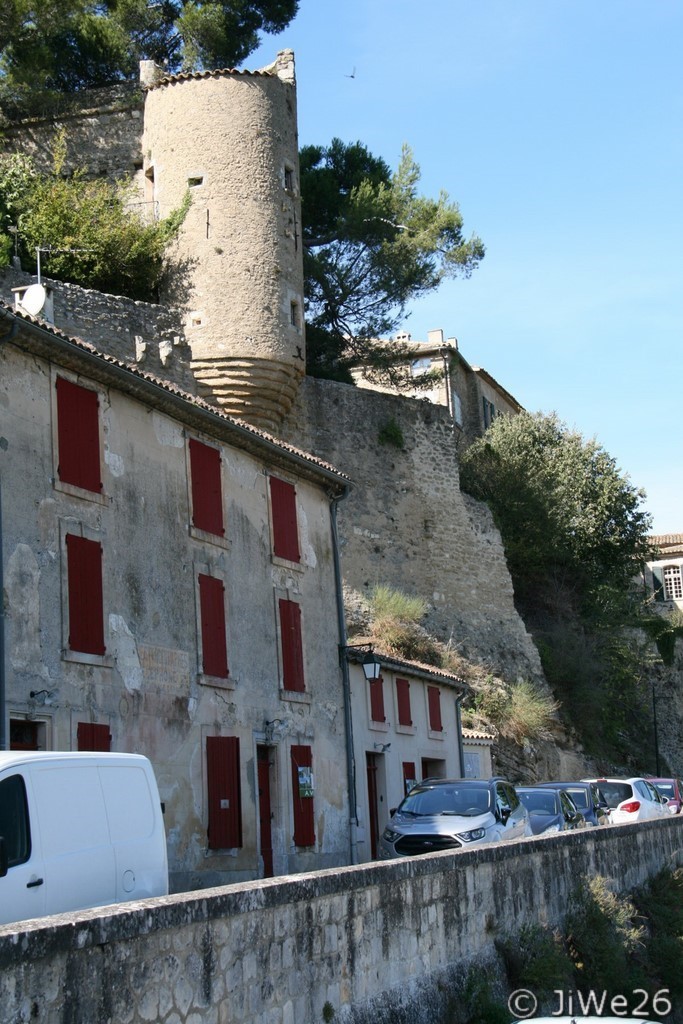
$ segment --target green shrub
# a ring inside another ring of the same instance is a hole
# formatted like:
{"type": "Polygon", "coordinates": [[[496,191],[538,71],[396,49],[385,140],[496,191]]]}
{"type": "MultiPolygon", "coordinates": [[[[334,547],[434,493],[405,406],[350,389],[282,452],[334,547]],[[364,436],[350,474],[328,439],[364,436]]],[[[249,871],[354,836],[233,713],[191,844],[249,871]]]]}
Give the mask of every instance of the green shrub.
{"type": "Polygon", "coordinates": [[[421,597],[408,595],[387,585],[381,584],[375,587],[371,593],[369,601],[374,621],[391,619],[406,623],[417,623],[425,615],[427,608],[427,602],[421,597]]]}

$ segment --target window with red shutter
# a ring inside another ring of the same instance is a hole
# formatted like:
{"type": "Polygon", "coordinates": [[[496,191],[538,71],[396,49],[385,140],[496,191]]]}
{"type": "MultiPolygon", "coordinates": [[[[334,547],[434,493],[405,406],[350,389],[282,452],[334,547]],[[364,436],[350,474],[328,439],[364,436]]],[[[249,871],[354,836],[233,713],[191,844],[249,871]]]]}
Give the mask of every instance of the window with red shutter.
{"type": "Polygon", "coordinates": [[[312,846],[315,842],[314,819],[314,802],[312,792],[312,752],[310,746],[298,745],[293,745],[291,749],[291,757],[294,829],[293,841],[296,846],[312,846]]]}
{"type": "Polygon", "coordinates": [[[283,689],[298,692],[305,692],[305,687],[301,620],[301,611],[299,603],[285,599],[279,599],[279,609],[282,653],[283,689]]]}
{"type": "Polygon", "coordinates": [[[443,731],[441,714],[440,693],[440,688],[433,686],[428,686],[429,727],[431,731],[436,732],[443,731]]]}
{"type": "Polygon", "coordinates": [[[200,603],[200,613],[202,652],[202,669],[204,674],[219,678],[227,678],[229,674],[228,668],[225,614],[224,585],[222,580],[203,574],[198,575],[200,603]]]}
{"type": "Polygon", "coordinates": [[[240,772],[240,750],[238,737],[207,737],[206,744],[207,772],[208,830],[208,849],[228,849],[242,847],[241,795],[240,772]]]}
{"type": "Polygon", "coordinates": [[[58,475],[60,481],[99,494],[102,488],[100,459],[99,404],[97,393],[58,376],[56,383],[57,397],[58,475]]]}
{"type": "Polygon", "coordinates": [[[403,771],[404,793],[406,796],[410,790],[416,783],[416,767],[414,762],[403,762],[402,767],[403,771]]]}
{"type": "Polygon", "coordinates": [[[194,527],[217,536],[224,536],[223,505],[221,474],[221,460],[220,451],[195,439],[190,439],[189,444],[192,505],[192,522],[194,527]]]}
{"type": "Polygon", "coordinates": [[[103,724],[79,722],[77,730],[77,742],[79,751],[92,751],[109,752],[111,748],[111,734],[108,725],[103,724]]]}
{"type": "Polygon", "coordinates": [[[97,542],[77,535],[66,534],[68,590],[69,630],[68,646],[72,651],[101,655],[105,654],[103,610],[102,569],[102,546],[97,542]]]}
{"type": "Polygon", "coordinates": [[[378,678],[369,682],[370,694],[371,720],[374,722],[386,722],[384,703],[383,679],[380,675],[378,678]]]}
{"type": "Polygon", "coordinates": [[[411,713],[410,692],[410,682],[406,679],[400,678],[396,678],[396,686],[398,717],[398,725],[409,727],[413,725],[411,713]]]}
{"type": "Polygon", "coordinates": [[[300,556],[296,507],[296,494],[295,487],[290,483],[275,477],[271,475],[270,480],[271,505],[272,513],[274,554],[290,561],[299,562],[300,556]]]}

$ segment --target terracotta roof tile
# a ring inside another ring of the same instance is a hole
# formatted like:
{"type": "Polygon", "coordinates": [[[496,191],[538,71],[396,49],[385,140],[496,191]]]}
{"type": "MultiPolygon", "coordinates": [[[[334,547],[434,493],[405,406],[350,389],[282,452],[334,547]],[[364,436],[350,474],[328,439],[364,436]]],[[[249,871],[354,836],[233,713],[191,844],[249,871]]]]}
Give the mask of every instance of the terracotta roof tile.
{"type": "Polygon", "coordinates": [[[180,399],[190,407],[210,413],[229,427],[252,436],[256,442],[263,442],[297,458],[334,476],[341,482],[348,483],[350,479],[330,464],[315,456],[293,446],[242,420],[224,413],[219,407],[187,392],[173,383],[142,370],[136,366],[122,361],[102,351],[91,343],[79,338],[72,337],[45,321],[14,309],[0,300],[0,313],[8,314],[17,321],[25,323],[38,332],[44,333],[65,342],[76,350],[95,357],[104,364],[122,370],[131,375],[132,379],[145,382],[176,398],[180,399]]]}

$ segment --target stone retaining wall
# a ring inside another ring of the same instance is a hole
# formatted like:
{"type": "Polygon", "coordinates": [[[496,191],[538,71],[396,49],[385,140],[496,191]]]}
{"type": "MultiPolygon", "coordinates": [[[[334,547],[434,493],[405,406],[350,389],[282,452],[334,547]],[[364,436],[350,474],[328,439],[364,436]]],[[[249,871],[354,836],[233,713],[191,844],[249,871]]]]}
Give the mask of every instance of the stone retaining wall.
{"type": "Polygon", "coordinates": [[[677,865],[683,860],[683,820],[673,819],[636,826],[616,826],[471,850],[265,880],[124,905],[104,913],[93,911],[0,928],[0,1016],[3,1024],[90,1022],[100,1024],[318,1024],[333,1011],[336,1024],[391,1024],[409,1019],[414,1024],[446,1024],[448,999],[452,998],[465,964],[490,960],[496,939],[532,922],[560,925],[581,877],[599,874],[611,880],[614,891],[629,891],[663,868],[677,865]]]}

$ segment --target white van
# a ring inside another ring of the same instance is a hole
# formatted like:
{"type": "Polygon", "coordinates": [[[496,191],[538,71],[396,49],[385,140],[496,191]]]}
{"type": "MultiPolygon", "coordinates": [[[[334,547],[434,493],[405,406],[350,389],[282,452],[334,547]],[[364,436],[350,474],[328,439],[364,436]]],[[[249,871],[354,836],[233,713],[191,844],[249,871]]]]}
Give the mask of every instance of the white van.
{"type": "Polygon", "coordinates": [[[166,841],[158,789],[150,761],[141,755],[128,754],[0,751],[0,924],[69,911],[168,894],[168,875],[166,841]]]}

